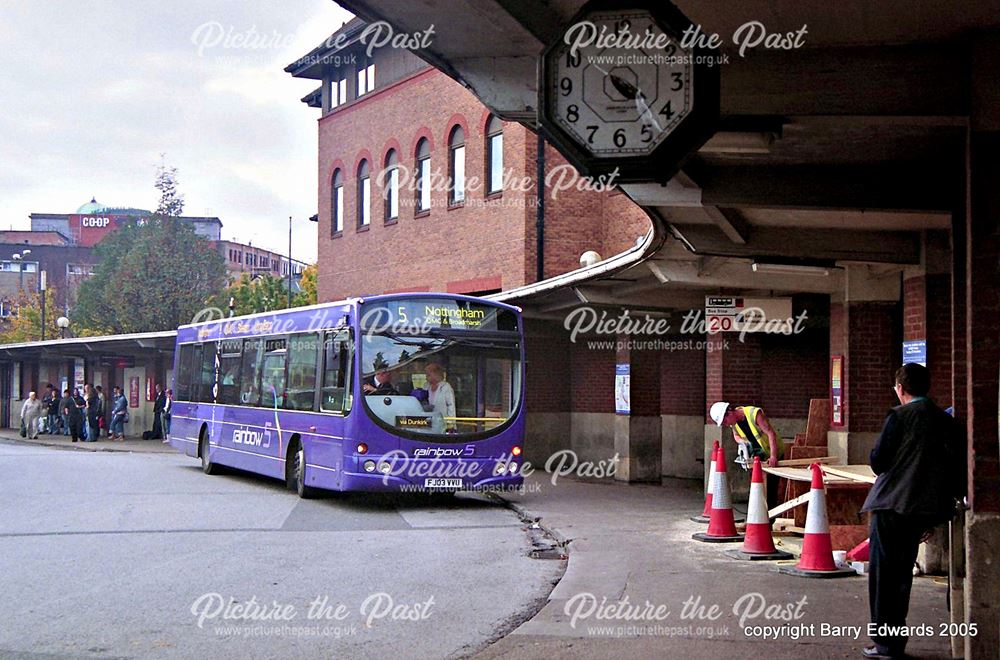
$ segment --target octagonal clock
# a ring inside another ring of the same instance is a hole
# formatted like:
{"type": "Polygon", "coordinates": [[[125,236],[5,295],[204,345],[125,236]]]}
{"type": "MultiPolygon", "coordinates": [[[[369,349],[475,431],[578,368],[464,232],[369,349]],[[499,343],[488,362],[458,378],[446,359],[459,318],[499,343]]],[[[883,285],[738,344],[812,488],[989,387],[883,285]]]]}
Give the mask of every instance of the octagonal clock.
{"type": "Polygon", "coordinates": [[[545,50],[541,63],[539,87],[540,122],[549,139],[586,175],[595,176],[618,170],[617,182],[667,180],[676,172],[685,158],[700,147],[714,131],[719,115],[719,76],[714,51],[698,48],[681,48],[681,35],[692,23],[674,6],[666,1],[631,0],[621,3],[598,0],[587,4],[561,31],[558,39],[545,50]]]}

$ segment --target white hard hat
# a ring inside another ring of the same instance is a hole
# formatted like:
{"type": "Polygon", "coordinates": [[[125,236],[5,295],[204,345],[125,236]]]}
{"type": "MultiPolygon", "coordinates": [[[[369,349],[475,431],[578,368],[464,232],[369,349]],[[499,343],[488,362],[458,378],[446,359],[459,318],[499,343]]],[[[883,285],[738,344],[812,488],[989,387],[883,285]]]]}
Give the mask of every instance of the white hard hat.
{"type": "Polygon", "coordinates": [[[710,409],[710,416],[721,428],[725,415],[729,408],[729,402],[715,402],[710,409]]]}

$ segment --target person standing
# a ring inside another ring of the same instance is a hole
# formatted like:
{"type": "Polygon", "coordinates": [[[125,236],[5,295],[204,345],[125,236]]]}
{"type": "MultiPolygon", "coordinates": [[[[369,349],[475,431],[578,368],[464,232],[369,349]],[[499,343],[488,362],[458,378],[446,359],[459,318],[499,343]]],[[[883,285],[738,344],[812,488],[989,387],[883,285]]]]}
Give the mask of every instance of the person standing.
{"type": "Polygon", "coordinates": [[[428,387],[428,402],[435,413],[440,413],[444,419],[445,428],[450,431],[455,429],[456,406],[454,390],[448,382],[444,380],[444,373],[440,364],[432,362],[426,365],[425,370],[428,387]]]}
{"type": "Polygon", "coordinates": [[[165,395],[161,384],[156,384],[155,389],[155,397],[153,411],[153,426],[151,432],[150,439],[159,439],[163,438],[162,415],[165,403],[165,395]]]}
{"type": "Polygon", "coordinates": [[[58,396],[50,382],[46,387],[46,393],[42,399],[43,411],[46,420],[45,425],[45,432],[49,434],[55,434],[58,430],[58,396]]]}
{"type": "Polygon", "coordinates": [[[98,399],[97,437],[100,437],[101,430],[104,429],[105,435],[107,435],[106,418],[106,399],[101,385],[95,387],[98,399]]]}
{"type": "Polygon", "coordinates": [[[109,438],[113,441],[124,441],[124,426],[128,405],[127,399],[123,394],[121,388],[117,386],[113,388],[111,419],[109,431],[109,438]]]}
{"type": "Polygon", "coordinates": [[[966,490],[966,452],[965,435],[958,423],[927,397],[930,385],[929,369],[919,364],[907,362],[896,372],[894,390],[900,404],[889,412],[880,435],[870,456],[870,464],[877,477],[862,508],[862,512],[870,512],[870,540],[869,599],[871,619],[877,633],[871,637],[874,644],[863,649],[863,656],[873,658],[904,658],[907,636],[889,634],[885,627],[905,626],[913,577],[913,567],[920,543],[927,539],[934,527],[951,519],[956,511],[956,500],[964,497],[966,490]]]}
{"type": "Polygon", "coordinates": [[[21,412],[21,422],[26,430],[26,437],[29,439],[37,439],[39,434],[38,422],[42,414],[43,408],[42,402],[37,397],[36,392],[31,391],[28,398],[23,401],[21,412]]]}
{"type": "Polygon", "coordinates": [[[85,402],[79,395],[78,389],[74,389],[72,395],[69,389],[66,389],[63,397],[60,402],[60,408],[66,420],[67,428],[72,438],[72,442],[78,442],[81,438],[85,439],[83,432],[83,411],[85,407],[85,402]]]}
{"type": "Polygon", "coordinates": [[[86,441],[91,442],[96,442],[98,438],[99,428],[98,429],[99,400],[96,391],[92,385],[86,383],[85,390],[86,434],[86,441]]]}
{"type": "Polygon", "coordinates": [[[171,412],[173,401],[173,394],[172,389],[168,388],[165,392],[165,401],[162,416],[163,420],[162,424],[164,437],[163,443],[169,443],[170,428],[171,422],[171,412]]]}

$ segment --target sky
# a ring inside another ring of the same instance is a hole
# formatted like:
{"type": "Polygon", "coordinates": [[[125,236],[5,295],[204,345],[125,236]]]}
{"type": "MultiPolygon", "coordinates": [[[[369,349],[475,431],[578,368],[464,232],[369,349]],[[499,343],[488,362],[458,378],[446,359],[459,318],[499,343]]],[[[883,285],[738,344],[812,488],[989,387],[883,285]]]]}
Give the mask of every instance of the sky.
{"type": "Polygon", "coordinates": [[[237,0],[175,0],[171,1],[53,0],[42,2],[0,1],[0,72],[0,172],[1,228],[28,229],[31,212],[71,213],[93,197],[105,205],[155,209],[159,194],[153,187],[157,167],[162,162],[178,169],[179,188],[185,199],[185,214],[219,216],[224,237],[287,253],[288,217],[293,217],[293,257],[310,262],[316,259],[317,224],[307,221],[317,210],[317,110],[298,101],[318,85],[317,81],[293,79],[282,68],[326,39],[352,16],[330,0],[241,1],[237,0]]]}

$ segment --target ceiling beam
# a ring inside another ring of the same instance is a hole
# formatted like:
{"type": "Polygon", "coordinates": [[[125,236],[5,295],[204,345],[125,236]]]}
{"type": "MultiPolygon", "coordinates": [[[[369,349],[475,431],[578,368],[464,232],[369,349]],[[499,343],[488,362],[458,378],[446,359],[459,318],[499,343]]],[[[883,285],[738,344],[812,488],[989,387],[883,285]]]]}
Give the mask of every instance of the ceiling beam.
{"type": "Polygon", "coordinates": [[[746,221],[737,210],[730,208],[723,209],[715,206],[707,205],[703,209],[713,222],[726,236],[731,241],[737,244],[746,245],[749,234],[749,227],[746,221]]]}

